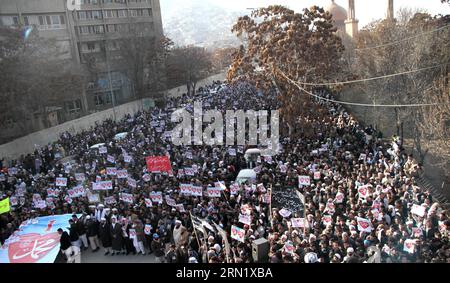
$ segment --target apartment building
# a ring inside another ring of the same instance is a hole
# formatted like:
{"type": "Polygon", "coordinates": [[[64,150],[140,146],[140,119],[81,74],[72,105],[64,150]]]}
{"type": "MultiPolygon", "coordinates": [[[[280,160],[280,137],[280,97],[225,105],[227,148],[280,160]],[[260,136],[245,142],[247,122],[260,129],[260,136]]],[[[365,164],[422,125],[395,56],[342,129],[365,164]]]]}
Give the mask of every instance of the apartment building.
{"type": "Polygon", "coordinates": [[[59,122],[79,117],[86,114],[112,107],[113,103],[120,104],[132,100],[135,95],[133,83],[118,47],[117,40],[133,25],[140,25],[145,32],[145,36],[161,37],[163,32],[159,0],[81,0],[81,9],[77,11],[69,11],[67,7],[67,0],[0,0],[0,24],[13,28],[23,28],[30,25],[39,32],[39,36],[55,39],[62,52],[61,59],[79,65],[86,76],[85,87],[80,91],[80,95],[74,99],[61,96],[61,108],[58,116],[62,117],[59,122]]]}

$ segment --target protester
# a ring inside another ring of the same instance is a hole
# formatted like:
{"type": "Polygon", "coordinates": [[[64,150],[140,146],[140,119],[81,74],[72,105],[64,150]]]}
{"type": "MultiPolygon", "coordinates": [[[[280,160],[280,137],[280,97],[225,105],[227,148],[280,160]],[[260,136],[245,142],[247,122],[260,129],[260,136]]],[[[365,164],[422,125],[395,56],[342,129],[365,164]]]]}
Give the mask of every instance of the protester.
{"type": "MultiPolygon", "coordinates": [[[[250,110],[277,109],[279,105],[275,89],[261,96],[253,85],[242,81],[231,86],[216,82],[199,90],[197,94],[168,99],[166,106],[126,116],[117,122],[109,119],[79,133],[64,132],[58,141],[10,163],[0,176],[0,192],[4,196],[16,197],[18,201],[10,214],[0,216],[1,244],[27,219],[54,214],[82,214],[81,218],[70,221],[69,244],[87,248],[87,238],[93,252],[103,246],[106,255],[147,254],[146,248],[152,251],[157,262],[202,263],[250,263],[255,261],[252,255],[252,242],[262,238],[268,239],[270,247],[266,260],[273,263],[345,263],[370,262],[379,257],[381,262],[449,262],[449,235],[450,223],[447,211],[433,199],[429,192],[419,186],[416,179],[424,169],[412,157],[407,155],[398,137],[390,144],[383,143],[378,132],[370,126],[364,128],[341,105],[317,100],[308,105],[295,124],[281,128],[277,155],[246,159],[245,153],[249,146],[207,145],[175,146],[168,136],[176,124],[170,120],[174,110],[180,108],[193,112],[192,102],[202,99],[204,110],[219,109],[225,117],[226,110],[250,110]],[[302,195],[301,208],[276,207],[272,193],[281,190],[302,195]],[[148,172],[145,157],[170,156],[171,172],[148,172]],[[237,174],[249,165],[257,172],[255,180],[235,185],[237,174]],[[202,197],[181,192],[181,184],[201,188],[202,197]],[[94,190],[92,184],[111,180],[111,187],[102,191],[94,190]],[[221,189],[218,197],[206,196],[209,187],[221,189]],[[55,186],[59,178],[66,178],[67,186],[55,186]],[[116,133],[128,133],[124,138],[116,139],[116,133]],[[308,183],[300,185],[299,177],[308,183]],[[152,227],[146,231],[144,223],[152,227]],[[15,167],[18,172],[7,171],[15,167]],[[63,158],[73,161],[61,162],[63,158]]],[[[333,98],[328,90],[316,90],[318,97],[333,98]]],[[[64,248],[69,243],[64,235],[64,248]]]]}

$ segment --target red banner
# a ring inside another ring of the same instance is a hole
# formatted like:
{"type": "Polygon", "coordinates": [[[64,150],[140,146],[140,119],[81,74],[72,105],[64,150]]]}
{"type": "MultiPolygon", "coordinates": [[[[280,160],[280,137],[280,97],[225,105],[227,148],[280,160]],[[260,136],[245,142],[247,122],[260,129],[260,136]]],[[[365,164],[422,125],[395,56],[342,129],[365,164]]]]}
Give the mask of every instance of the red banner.
{"type": "Polygon", "coordinates": [[[168,156],[159,156],[155,157],[146,157],[146,162],[148,171],[151,172],[165,172],[169,173],[172,172],[171,164],[168,156]]]}

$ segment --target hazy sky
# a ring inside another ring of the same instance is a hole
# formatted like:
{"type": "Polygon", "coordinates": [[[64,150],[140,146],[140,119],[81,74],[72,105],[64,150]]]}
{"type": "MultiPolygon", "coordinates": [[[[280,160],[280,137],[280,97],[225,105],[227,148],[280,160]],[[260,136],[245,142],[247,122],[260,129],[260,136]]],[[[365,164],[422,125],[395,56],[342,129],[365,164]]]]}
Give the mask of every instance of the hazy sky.
{"type": "MultiPolygon", "coordinates": [[[[228,10],[244,10],[247,8],[256,8],[273,4],[279,4],[287,6],[297,11],[301,11],[301,9],[314,5],[325,6],[329,5],[332,0],[200,0],[206,4],[213,3],[222,7],[228,10]]],[[[387,10],[387,0],[355,0],[355,8],[357,17],[360,22],[360,28],[373,20],[384,18],[387,10]]],[[[450,14],[450,5],[441,3],[440,0],[394,0],[394,5],[396,13],[401,7],[418,8],[424,9],[433,14],[450,14]]],[[[160,0],[161,4],[163,16],[164,16],[164,9],[171,9],[167,6],[172,2],[169,0],[160,0]]],[[[348,0],[335,0],[336,3],[347,9],[348,7],[348,0]]]]}

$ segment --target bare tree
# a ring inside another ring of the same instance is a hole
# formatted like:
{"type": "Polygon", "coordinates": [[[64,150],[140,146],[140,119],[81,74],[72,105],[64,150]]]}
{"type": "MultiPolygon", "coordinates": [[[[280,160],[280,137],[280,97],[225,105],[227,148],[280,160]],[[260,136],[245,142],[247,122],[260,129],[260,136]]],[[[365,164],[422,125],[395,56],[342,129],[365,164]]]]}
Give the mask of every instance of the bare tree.
{"type": "Polygon", "coordinates": [[[192,93],[195,94],[196,86],[199,80],[205,78],[210,74],[212,69],[211,56],[209,52],[204,48],[192,46],[188,46],[186,47],[178,47],[173,49],[170,54],[168,59],[167,68],[168,78],[171,85],[186,84],[188,93],[192,93]]]}

